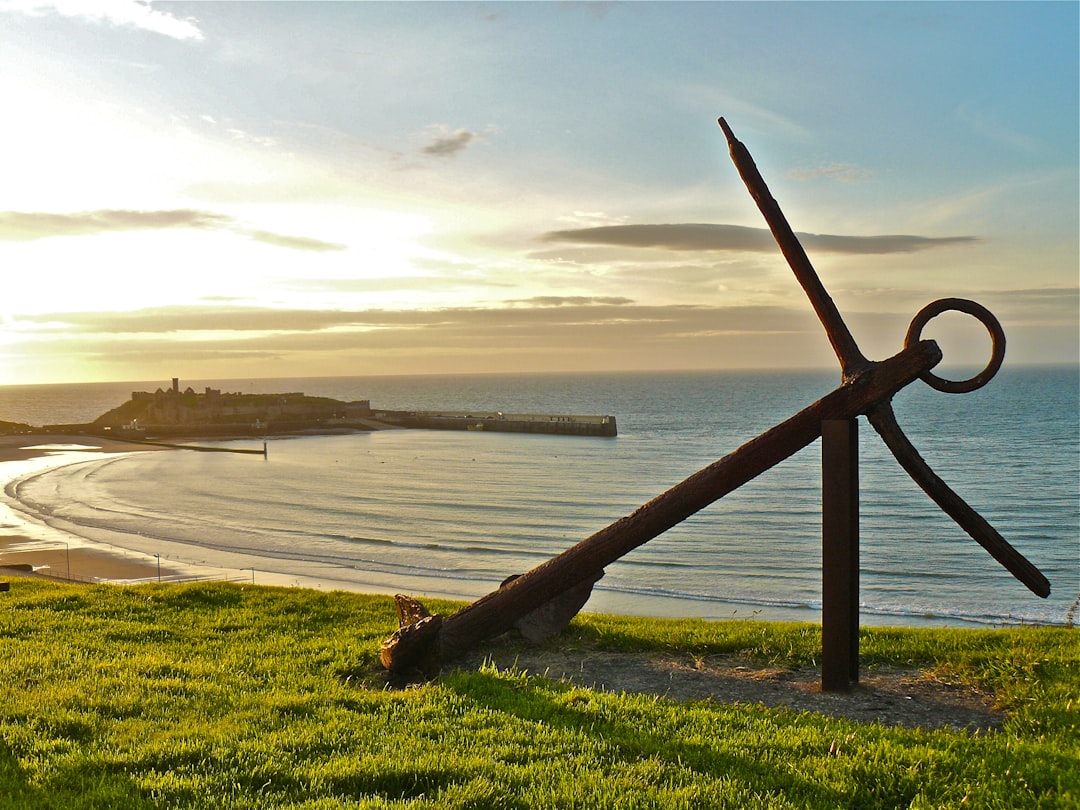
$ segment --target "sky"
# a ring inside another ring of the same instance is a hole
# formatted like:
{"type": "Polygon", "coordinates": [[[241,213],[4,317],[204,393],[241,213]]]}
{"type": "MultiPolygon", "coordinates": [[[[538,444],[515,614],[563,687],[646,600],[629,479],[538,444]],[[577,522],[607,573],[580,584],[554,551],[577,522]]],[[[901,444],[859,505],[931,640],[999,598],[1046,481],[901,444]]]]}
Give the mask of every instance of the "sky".
{"type": "MultiPolygon", "coordinates": [[[[1080,5],[1074,2],[496,3],[146,2],[142,0],[0,0],[0,385],[70,382],[403,374],[838,367],[828,341],[729,157],[720,115],[746,145],[865,355],[879,360],[899,352],[910,320],[938,297],[973,298],[997,315],[1009,340],[1005,364],[1079,363],[1080,5]]],[[[940,340],[945,366],[985,364],[987,331],[969,316],[946,314],[932,320],[922,335],[940,340]]]]}

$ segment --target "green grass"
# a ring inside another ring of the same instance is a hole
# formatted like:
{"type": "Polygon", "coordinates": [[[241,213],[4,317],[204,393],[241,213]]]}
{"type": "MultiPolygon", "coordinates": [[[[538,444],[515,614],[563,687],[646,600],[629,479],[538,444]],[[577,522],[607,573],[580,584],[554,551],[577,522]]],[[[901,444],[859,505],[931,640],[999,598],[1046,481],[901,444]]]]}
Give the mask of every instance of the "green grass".
{"type": "MultiPolygon", "coordinates": [[[[227,584],[86,586],[17,578],[0,598],[0,808],[783,808],[1079,807],[1080,792],[1080,633],[1070,628],[1023,628],[1002,630],[864,629],[861,640],[863,666],[915,666],[992,692],[1009,717],[1001,730],[987,734],[883,727],[788,710],[705,701],[680,704],[658,697],[598,692],[517,672],[452,672],[419,687],[392,691],[377,663],[378,644],[397,627],[390,598],[227,584]]],[[[698,656],[740,653],[783,668],[805,665],[820,656],[819,630],[814,626],[737,621],[716,623],[581,616],[552,648],[650,650],[698,656]]]]}

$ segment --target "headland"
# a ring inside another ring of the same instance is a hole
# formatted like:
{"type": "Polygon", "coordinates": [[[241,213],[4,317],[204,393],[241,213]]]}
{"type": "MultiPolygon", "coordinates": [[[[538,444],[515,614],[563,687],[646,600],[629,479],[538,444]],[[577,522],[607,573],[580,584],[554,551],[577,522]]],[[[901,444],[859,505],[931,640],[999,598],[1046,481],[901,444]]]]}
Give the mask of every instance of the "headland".
{"type": "Polygon", "coordinates": [[[173,378],[171,387],[150,392],[133,391],[130,399],[88,423],[33,426],[0,422],[0,433],[40,432],[55,435],[89,435],[128,440],[141,440],[189,438],[224,439],[311,434],[326,434],[401,428],[437,430],[458,430],[605,437],[617,436],[617,424],[614,415],[512,414],[499,411],[432,411],[373,409],[369,400],[344,401],[297,392],[266,394],[230,393],[207,387],[200,393],[189,387],[181,390],[179,378],[173,378]]]}

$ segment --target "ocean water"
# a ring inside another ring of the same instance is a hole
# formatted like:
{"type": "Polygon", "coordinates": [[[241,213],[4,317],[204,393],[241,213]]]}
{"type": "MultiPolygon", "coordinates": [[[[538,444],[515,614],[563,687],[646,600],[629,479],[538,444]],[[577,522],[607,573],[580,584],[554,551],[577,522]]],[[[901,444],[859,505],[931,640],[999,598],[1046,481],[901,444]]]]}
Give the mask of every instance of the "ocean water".
{"type": "MultiPolygon", "coordinates": [[[[373,407],[604,414],[617,416],[620,434],[614,439],[461,432],[385,431],[337,436],[270,439],[268,461],[256,456],[170,452],[137,453],[78,463],[26,476],[8,487],[8,496],[23,514],[79,535],[192,563],[210,553],[256,555],[244,567],[279,573],[310,569],[342,587],[476,598],[597,531],[835,388],[837,374],[806,371],[332,378],[182,381],[182,385],[248,392],[296,391],[345,399],[370,399],[373,407]]],[[[1051,580],[1053,593],[1046,601],[1030,593],[948,518],[910,481],[864,419],[860,423],[861,613],[863,623],[985,625],[1064,622],[1080,591],[1080,384],[1076,368],[1007,368],[984,389],[965,395],[943,395],[916,381],[893,400],[899,422],[933,468],[1051,580]]],[[[816,443],[609,567],[585,609],[648,615],[820,620],[820,442],[816,443]]],[[[126,399],[132,390],[153,390],[165,382],[0,388],[0,419],[38,424],[89,420],[126,399]]]]}

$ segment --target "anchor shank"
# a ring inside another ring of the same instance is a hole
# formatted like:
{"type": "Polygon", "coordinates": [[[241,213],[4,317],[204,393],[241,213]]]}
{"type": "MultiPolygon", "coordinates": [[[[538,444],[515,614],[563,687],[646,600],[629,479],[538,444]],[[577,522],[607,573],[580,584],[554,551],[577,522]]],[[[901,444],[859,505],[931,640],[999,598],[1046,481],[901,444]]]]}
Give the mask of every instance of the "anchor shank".
{"type": "Polygon", "coordinates": [[[777,202],[772,196],[753,159],[745,145],[735,137],[725,119],[721,117],[718,122],[727,139],[732,160],[750,193],[764,217],[783,254],[809,299],[841,364],[843,377],[846,381],[871,364],[861,352],[832,299],[823,285],[802,246],[786,219],[777,202]]]}
{"type": "MultiPolygon", "coordinates": [[[[823,420],[854,418],[882,402],[940,361],[941,353],[934,341],[924,341],[872,367],[797,414],[681,482],[630,514],[444,620],[441,632],[441,656],[448,659],[487,638],[507,630],[520,618],[564,591],[595,576],[610,564],[786,459],[819,437],[823,420]]],[[[393,669],[393,655],[389,655],[389,668],[393,669]]]]}

